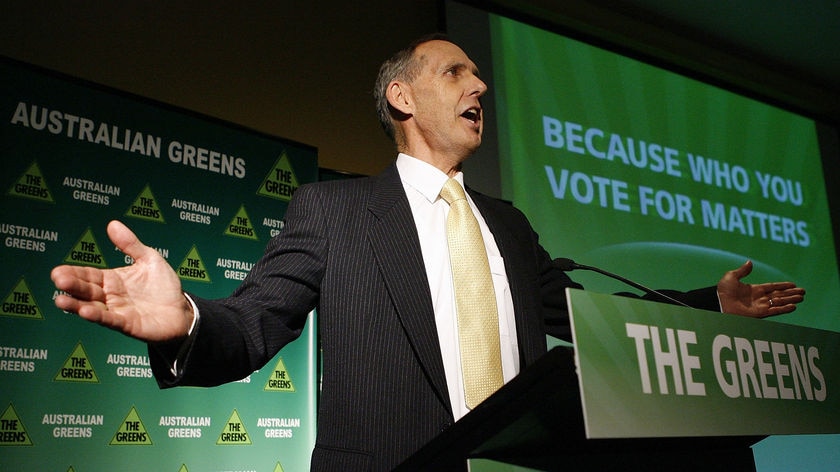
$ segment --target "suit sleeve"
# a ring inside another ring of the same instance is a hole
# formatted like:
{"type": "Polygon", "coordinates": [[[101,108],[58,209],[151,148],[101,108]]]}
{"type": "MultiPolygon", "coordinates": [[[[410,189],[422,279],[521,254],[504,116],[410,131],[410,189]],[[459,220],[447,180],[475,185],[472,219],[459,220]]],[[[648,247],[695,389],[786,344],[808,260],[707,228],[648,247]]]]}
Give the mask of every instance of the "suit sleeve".
{"type": "Polygon", "coordinates": [[[286,211],[284,230],[270,240],[263,255],[240,286],[227,298],[211,300],[191,295],[201,315],[176,376],[172,372],[172,359],[168,359],[154,346],[149,345],[149,354],[154,374],[161,387],[182,385],[211,386],[242,379],[265,364],[284,346],[298,337],[302,331],[308,315],[316,306],[328,250],[326,232],[319,200],[309,186],[301,186],[286,211]]]}

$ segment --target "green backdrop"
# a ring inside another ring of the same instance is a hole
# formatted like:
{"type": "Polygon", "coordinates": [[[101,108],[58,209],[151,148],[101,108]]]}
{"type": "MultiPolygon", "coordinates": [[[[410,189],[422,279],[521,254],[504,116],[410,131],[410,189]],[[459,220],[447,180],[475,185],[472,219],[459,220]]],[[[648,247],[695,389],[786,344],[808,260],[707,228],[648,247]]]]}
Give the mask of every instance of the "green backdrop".
{"type": "Polygon", "coordinates": [[[59,311],[51,301],[57,294],[48,276],[52,267],[64,263],[113,268],[132,262],[106,238],[106,222],[118,218],[130,226],[146,244],[158,250],[179,274],[186,290],[206,298],[229,295],[260,256],[267,241],[280,230],[289,198],[300,184],[317,179],[317,153],[313,147],[266,135],[5,60],[0,67],[3,95],[0,104],[3,166],[0,226],[2,269],[0,282],[0,470],[76,471],[103,470],[226,470],[306,470],[314,443],[317,366],[316,319],[312,315],[303,335],[260,370],[240,381],[215,388],[179,388],[160,391],[152,378],[145,344],[59,311]]]}

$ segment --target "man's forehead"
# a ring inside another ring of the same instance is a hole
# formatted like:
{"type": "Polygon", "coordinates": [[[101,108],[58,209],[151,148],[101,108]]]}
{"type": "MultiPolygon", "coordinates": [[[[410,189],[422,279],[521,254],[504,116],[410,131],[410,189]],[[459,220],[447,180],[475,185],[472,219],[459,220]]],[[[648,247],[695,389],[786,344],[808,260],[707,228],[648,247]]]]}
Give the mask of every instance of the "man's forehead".
{"type": "Polygon", "coordinates": [[[453,43],[441,40],[433,40],[421,44],[416,48],[415,53],[422,62],[436,69],[441,67],[460,66],[477,71],[477,67],[462,49],[453,43]]]}

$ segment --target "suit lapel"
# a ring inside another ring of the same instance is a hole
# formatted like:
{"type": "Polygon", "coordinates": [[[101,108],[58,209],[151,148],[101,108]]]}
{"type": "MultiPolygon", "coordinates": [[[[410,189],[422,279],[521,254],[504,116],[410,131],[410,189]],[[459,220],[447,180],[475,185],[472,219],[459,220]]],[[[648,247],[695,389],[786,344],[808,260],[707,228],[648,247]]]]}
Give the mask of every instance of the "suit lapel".
{"type": "Polygon", "coordinates": [[[396,168],[393,164],[378,178],[368,208],[377,219],[367,233],[376,260],[399,317],[423,367],[440,400],[446,405],[450,404],[427,277],[412,213],[396,168]]]}

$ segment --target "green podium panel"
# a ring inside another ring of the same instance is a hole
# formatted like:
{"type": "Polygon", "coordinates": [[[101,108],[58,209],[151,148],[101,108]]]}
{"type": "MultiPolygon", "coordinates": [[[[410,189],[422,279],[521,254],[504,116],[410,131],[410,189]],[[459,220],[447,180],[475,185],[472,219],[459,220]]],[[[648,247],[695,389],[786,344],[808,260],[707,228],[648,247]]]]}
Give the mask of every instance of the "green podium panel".
{"type": "Polygon", "coordinates": [[[840,396],[831,393],[840,380],[840,334],[833,332],[688,308],[569,289],[568,297],[588,437],[639,437],[840,433],[840,396]]]}

